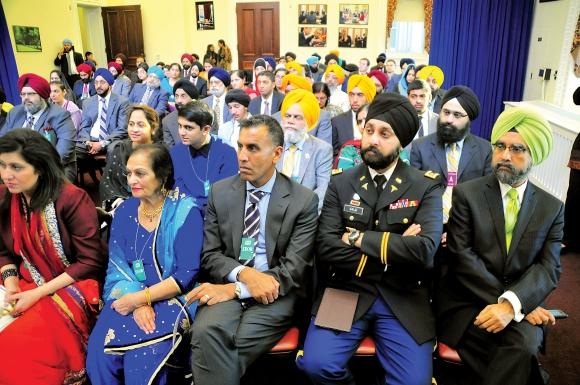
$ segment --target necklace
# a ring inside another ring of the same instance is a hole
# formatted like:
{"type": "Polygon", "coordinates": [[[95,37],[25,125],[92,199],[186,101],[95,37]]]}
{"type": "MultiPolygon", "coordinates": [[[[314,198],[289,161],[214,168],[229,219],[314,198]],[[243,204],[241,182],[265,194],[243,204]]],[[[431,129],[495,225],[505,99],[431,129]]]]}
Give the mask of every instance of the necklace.
{"type": "Polygon", "coordinates": [[[139,208],[144,216],[148,219],[150,223],[152,223],[154,218],[158,216],[161,212],[163,208],[164,204],[164,200],[163,203],[158,207],[152,210],[147,210],[144,206],[140,205],[139,208]]]}

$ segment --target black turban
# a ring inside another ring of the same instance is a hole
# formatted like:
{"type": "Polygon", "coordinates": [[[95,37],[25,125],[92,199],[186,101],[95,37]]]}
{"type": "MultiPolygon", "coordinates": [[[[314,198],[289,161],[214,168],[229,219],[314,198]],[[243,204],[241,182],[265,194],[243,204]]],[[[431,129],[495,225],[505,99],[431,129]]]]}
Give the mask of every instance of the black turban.
{"type": "Polygon", "coordinates": [[[203,66],[200,62],[197,61],[192,63],[192,67],[194,66],[198,68],[199,72],[201,72],[205,71],[205,68],[203,66]]]}
{"type": "Polygon", "coordinates": [[[248,107],[250,102],[250,98],[248,94],[244,91],[240,89],[233,89],[226,94],[225,100],[226,104],[228,104],[232,102],[236,102],[246,107],[248,107]]]}
{"type": "Polygon", "coordinates": [[[376,96],[370,105],[367,113],[366,122],[372,119],[377,119],[389,123],[400,142],[403,148],[407,146],[412,141],[419,129],[420,123],[415,109],[411,104],[408,99],[400,95],[392,93],[381,93],[376,96]]]}
{"type": "Polygon", "coordinates": [[[469,117],[470,120],[474,120],[478,117],[480,110],[480,104],[477,96],[469,87],[463,86],[454,86],[445,92],[444,96],[441,103],[441,108],[450,100],[456,98],[469,117]]]}
{"type": "Polygon", "coordinates": [[[199,95],[199,93],[196,87],[193,83],[188,80],[184,78],[180,79],[174,84],[173,89],[173,93],[174,95],[177,89],[181,89],[186,93],[193,99],[198,99],[199,95]]]}

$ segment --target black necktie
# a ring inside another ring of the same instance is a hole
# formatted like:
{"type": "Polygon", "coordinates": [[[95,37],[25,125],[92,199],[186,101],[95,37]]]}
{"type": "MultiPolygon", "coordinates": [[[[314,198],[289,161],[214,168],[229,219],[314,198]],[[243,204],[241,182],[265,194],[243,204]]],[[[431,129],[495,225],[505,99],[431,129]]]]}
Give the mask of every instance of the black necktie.
{"type": "Polygon", "coordinates": [[[418,137],[420,138],[424,136],[425,134],[424,135],[424,130],[423,125],[422,118],[423,117],[419,116],[420,123],[420,127],[418,131],[418,137]]]}
{"type": "MultiPolygon", "coordinates": [[[[263,198],[266,193],[263,191],[254,189],[248,191],[250,204],[246,210],[245,214],[243,235],[241,236],[255,239],[254,246],[257,246],[260,224],[260,214],[258,209],[258,205],[259,201],[263,198]]],[[[244,263],[246,266],[253,267],[254,263],[255,255],[255,247],[254,250],[254,257],[248,260],[244,263]]]]}
{"type": "Polygon", "coordinates": [[[377,174],[373,179],[376,184],[376,188],[377,194],[380,198],[380,196],[383,190],[383,185],[384,185],[386,181],[386,177],[384,175],[380,174],[377,174]]]}

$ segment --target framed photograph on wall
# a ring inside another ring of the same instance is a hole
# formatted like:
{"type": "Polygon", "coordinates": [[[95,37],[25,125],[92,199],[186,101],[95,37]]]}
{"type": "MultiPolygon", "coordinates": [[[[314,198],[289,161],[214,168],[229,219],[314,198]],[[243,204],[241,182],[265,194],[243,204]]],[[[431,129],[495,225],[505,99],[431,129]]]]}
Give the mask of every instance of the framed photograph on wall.
{"type": "Polygon", "coordinates": [[[18,26],[14,25],[13,28],[14,38],[17,52],[42,52],[41,41],[38,27],[22,26],[18,26]]]}
{"type": "Polygon", "coordinates": [[[213,1],[205,1],[203,2],[195,2],[197,30],[215,30],[214,9],[213,1]]]}
{"type": "Polygon", "coordinates": [[[357,28],[339,27],[338,46],[346,48],[367,48],[367,39],[368,33],[367,28],[357,28]]]}
{"type": "Polygon", "coordinates": [[[303,47],[327,47],[327,28],[314,27],[308,26],[298,28],[299,35],[298,42],[298,46],[303,47]]]}
{"type": "Polygon", "coordinates": [[[327,25],[327,4],[300,4],[298,8],[298,24],[306,24],[327,25]]]}
{"type": "Polygon", "coordinates": [[[339,6],[339,24],[362,25],[368,25],[369,8],[368,4],[346,4],[341,3],[339,6]]]}

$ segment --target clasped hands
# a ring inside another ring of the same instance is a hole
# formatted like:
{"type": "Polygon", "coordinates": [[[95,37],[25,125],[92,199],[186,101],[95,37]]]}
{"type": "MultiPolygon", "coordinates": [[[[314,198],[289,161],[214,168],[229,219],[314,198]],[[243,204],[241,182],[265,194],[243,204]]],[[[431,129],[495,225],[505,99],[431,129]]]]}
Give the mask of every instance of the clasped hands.
{"type": "MultiPolygon", "coordinates": [[[[509,301],[505,301],[500,303],[487,305],[478,315],[475,319],[474,325],[491,333],[497,333],[503,330],[514,318],[514,309],[509,301]]],[[[539,306],[524,317],[526,321],[533,325],[555,325],[555,317],[547,310],[539,306]]]]}
{"type": "Polygon", "coordinates": [[[30,308],[44,296],[37,288],[29,290],[23,291],[7,291],[4,300],[5,304],[2,310],[7,311],[14,317],[20,316],[23,313],[30,308]]]}
{"type": "MultiPolygon", "coordinates": [[[[280,284],[272,275],[264,273],[250,267],[246,267],[239,273],[239,281],[245,284],[252,297],[258,302],[266,305],[272,303],[278,298],[280,284]]],[[[185,296],[189,304],[198,300],[200,305],[206,305],[210,306],[220,302],[231,300],[236,298],[235,291],[235,283],[221,284],[217,284],[203,283],[194,289],[185,296]]]]}
{"type": "Polygon", "coordinates": [[[124,315],[132,314],[133,318],[140,329],[147,334],[152,334],[155,330],[155,312],[152,306],[147,305],[145,294],[141,295],[142,292],[137,292],[133,293],[129,293],[116,300],[111,304],[111,308],[118,312],[119,314],[124,315]]]}

